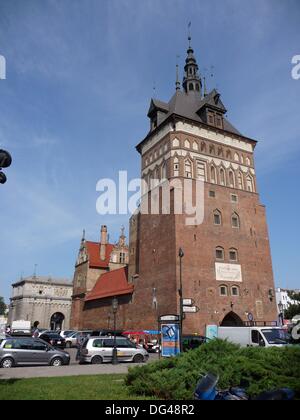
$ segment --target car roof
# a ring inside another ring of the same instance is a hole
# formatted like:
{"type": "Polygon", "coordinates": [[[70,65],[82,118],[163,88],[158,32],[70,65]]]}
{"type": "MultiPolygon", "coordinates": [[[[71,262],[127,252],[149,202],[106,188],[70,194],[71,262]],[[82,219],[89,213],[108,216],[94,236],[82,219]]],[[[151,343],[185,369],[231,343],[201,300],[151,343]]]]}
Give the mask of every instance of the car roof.
{"type": "MultiPolygon", "coordinates": [[[[88,339],[114,339],[114,336],[92,336],[88,339]]],[[[121,336],[116,336],[117,339],[123,339],[128,340],[127,337],[121,336]]]]}

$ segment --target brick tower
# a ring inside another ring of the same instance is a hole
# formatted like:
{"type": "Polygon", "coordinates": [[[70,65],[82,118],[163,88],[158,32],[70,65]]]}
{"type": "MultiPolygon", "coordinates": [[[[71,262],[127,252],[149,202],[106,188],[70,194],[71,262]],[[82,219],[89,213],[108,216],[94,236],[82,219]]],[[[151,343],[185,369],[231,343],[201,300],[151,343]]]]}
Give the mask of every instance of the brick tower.
{"type": "MultiPolygon", "coordinates": [[[[226,118],[226,109],[216,89],[207,94],[189,38],[184,78],[181,89],[177,70],[176,91],[168,103],[152,98],[148,115],[150,122],[150,132],[137,147],[142,159],[142,178],[151,186],[144,196],[150,202],[155,190],[161,191],[160,187],[166,178],[170,182],[171,214],[136,214],[130,220],[130,249],[129,282],[134,283],[132,314],[128,321],[128,327],[141,328],[156,328],[158,315],[169,313],[179,313],[179,260],[178,253],[180,246],[184,250],[183,267],[183,297],[193,299],[199,308],[197,313],[187,314],[184,323],[184,333],[205,333],[206,325],[239,325],[253,317],[255,321],[272,321],[277,320],[273,274],[265,208],[260,202],[257,186],[254,158],[256,141],[241,134],[226,118]],[[177,185],[175,180],[182,182],[190,178],[194,188],[199,180],[203,186],[204,220],[187,226],[185,214],[176,214],[174,201],[177,185]]],[[[162,201],[160,191],[157,200],[162,201]]]]}

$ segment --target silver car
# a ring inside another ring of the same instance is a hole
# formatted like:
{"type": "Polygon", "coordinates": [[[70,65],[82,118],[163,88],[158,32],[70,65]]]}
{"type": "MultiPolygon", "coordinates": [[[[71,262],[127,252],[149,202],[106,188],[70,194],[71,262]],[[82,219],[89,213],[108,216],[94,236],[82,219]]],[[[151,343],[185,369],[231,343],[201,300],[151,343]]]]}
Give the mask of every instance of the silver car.
{"type": "Polygon", "coordinates": [[[45,365],[57,367],[64,365],[69,365],[70,361],[70,355],[64,351],[58,350],[53,347],[39,338],[23,337],[17,337],[0,340],[0,368],[10,368],[22,365],[45,365]]]}
{"type": "MultiPolygon", "coordinates": [[[[82,363],[101,364],[105,362],[111,362],[112,360],[114,344],[114,337],[91,337],[85,341],[81,349],[80,356],[80,362],[82,363]]],[[[117,354],[118,362],[127,362],[142,363],[147,361],[149,357],[148,353],[145,349],[141,348],[137,348],[137,346],[128,339],[124,337],[116,337],[117,354]]]]}

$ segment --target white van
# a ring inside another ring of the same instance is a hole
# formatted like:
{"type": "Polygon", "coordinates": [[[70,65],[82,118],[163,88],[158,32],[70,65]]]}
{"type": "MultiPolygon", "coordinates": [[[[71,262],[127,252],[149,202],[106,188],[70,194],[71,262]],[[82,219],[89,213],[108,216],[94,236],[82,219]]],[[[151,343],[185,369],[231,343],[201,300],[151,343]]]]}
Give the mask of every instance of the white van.
{"type": "Polygon", "coordinates": [[[30,321],[18,320],[17,321],[13,321],[11,327],[11,334],[14,335],[31,335],[31,323],[30,321]]]}
{"type": "Polygon", "coordinates": [[[258,346],[263,347],[280,347],[288,345],[288,334],[283,328],[279,327],[218,327],[218,338],[232,342],[240,345],[244,347],[254,347],[258,346]]]}

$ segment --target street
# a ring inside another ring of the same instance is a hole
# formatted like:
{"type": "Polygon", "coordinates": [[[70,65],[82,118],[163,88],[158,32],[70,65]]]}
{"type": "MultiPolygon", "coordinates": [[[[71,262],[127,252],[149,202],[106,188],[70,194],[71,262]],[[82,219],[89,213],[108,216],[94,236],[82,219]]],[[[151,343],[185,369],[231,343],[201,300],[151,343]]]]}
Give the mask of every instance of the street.
{"type": "MultiPolygon", "coordinates": [[[[10,369],[0,369],[0,379],[10,379],[33,378],[58,377],[88,375],[111,374],[127,374],[129,367],[137,366],[139,364],[129,363],[121,363],[117,365],[113,365],[110,363],[99,365],[79,365],[76,359],[76,349],[68,349],[67,351],[71,356],[71,362],[69,366],[63,366],[58,368],[46,366],[34,366],[18,367],[10,369]]],[[[158,359],[158,354],[150,354],[149,363],[158,359]]]]}

